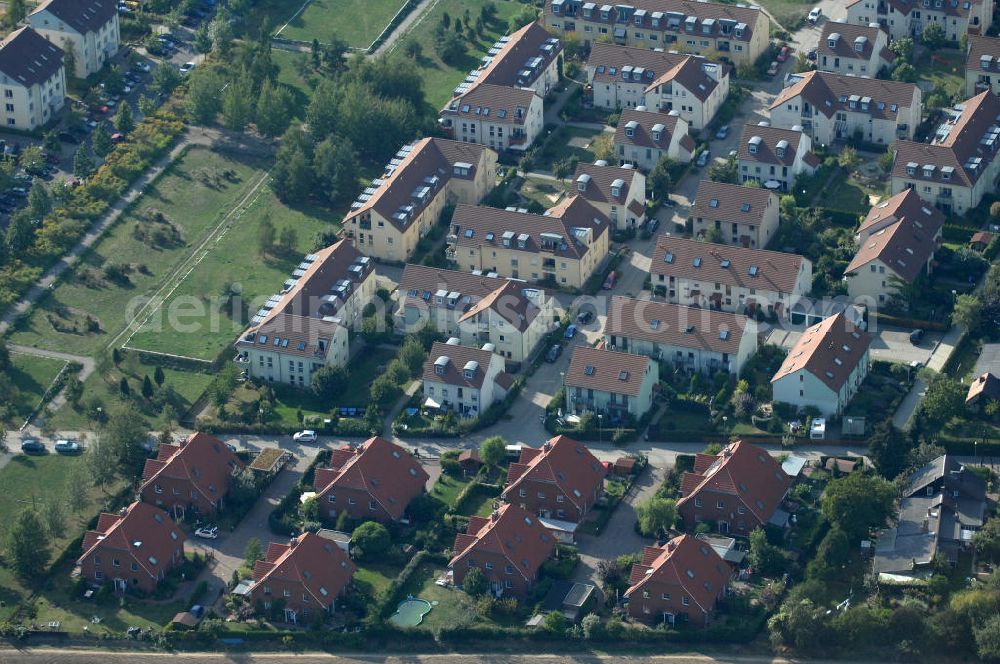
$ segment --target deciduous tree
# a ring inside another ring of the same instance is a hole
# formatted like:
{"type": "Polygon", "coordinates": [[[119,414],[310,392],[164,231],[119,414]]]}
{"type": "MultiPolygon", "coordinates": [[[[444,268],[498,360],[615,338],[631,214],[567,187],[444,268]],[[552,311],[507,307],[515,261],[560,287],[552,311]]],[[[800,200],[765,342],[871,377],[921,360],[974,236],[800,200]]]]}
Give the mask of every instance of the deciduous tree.
{"type": "Polygon", "coordinates": [[[821,512],[833,526],[839,526],[847,535],[850,542],[855,543],[862,537],[867,535],[869,529],[883,526],[894,513],[896,490],[893,484],[877,475],[861,472],[853,472],[845,477],[832,480],[828,483],[821,500],[821,512]]]}
{"type": "Polygon", "coordinates": [[[481,461],[486,465],[490,467],[495,467],[503,460],[506,453],[506,442],[501,436],[493,436],[486,439],[481,443],[479,453],[481,461]]]}
{"type": "Polygon", "coordinates": [[[641,534],[648,537],[654,536],[660,531],[669,530],[673,525],[676,518],[676,504],[674,500],[653,496],[635,506],[638,527],[641,534]]]}

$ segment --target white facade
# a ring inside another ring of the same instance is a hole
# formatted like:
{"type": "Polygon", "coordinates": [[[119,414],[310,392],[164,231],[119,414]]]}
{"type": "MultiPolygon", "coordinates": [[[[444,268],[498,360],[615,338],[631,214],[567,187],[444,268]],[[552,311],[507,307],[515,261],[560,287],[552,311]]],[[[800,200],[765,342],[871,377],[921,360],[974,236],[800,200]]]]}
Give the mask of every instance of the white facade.
{"type": "Polygon", "coordinates": [[[878,23],[888,30],[891,40],[909,36],[920,37],[928,24],[937,24],[943,28],[946,39],[957,42],[963,34],[975,33],[984,34],[992,25],[994,0],[926,0],[909,2],[905,0],[854,0],[847,8],[847,22],[859,25],[867,25],[874,22],[878,23]]]}
{"type": "Polygon", "coordinates": [[[313,354],[296,353],[296,346],[276,346],[272,343],[238,344],[237,348],[243,355],[237,362],[250,376],[263,381],[284,383],[303,389],[311,387],[313,373],[325,366],[338,367],[346,366],[350,357],[349,348],[349,334],[346,326],[334,325],[323,333],[326,338],[322,341],[320,350],[313,354]]]}
{"type": "Polygon", "coordinates": [[[772,383],[774,401],[790,404],[800,409],[815,407],[825,417],[839,417],[859,389],[868,374],[870,363],[870,351],[866,350],[861,360],[851,372],[848,378],[837,393],[824,382],[806,369],[801,369],[780,378],[772,383]]]}
{"type": "MultiPolygon", "coordinates": [[[[75,58],[75,68],[74,75],[78,78],[85,78],[99,71],[107,61],[118,52],[120,45],[120,34],[119,17],[117,11],[112,12],[108,21],[95,29],[81,33],[45,8],[32,13],[28,18],[29,24],[44,37],[67,52],[72,50],[75,58]]],[[[88,0],[79,0],[82,4],[88,0]]]]}

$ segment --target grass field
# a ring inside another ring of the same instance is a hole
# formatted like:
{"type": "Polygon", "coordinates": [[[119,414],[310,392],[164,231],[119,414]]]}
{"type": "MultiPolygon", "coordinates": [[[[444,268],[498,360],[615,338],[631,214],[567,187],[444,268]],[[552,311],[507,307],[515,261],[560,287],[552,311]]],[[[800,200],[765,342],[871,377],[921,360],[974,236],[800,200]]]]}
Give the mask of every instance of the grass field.
{"type": "MultiPolygon", "coordinates": [[[[947,94],[960,101],[965,98],[965,55],[955,50],[946,49],[928,53],[916,66],[921,78],[932,83],[931,91],[944,90],[947,94]]],[[[925,90],[924,94],[928,96],[929,92],[925,90]]]]}
{"type": "Polygon", "coordinates": [[[402,568],[383,564],[358,562],[357,570],[353,580],[359,591],[374,598],[378,597],[389,585],[394,578],[399,574],[402,568]]]}
{"type": "Polygon", "coordinates": [[[18,326],[10,342],[89,356],[108,343],[125,326],[130,304],[135,298],[151,295],[233,207],[262,173],[253,165],[230,159],[206,149],[192,149],[166,171],[82,261],[18,326]],[[176,241],[153,246],[135,237],[136,225],[150,226],[150,216],[160,212],[180,236],[176,241]],[[127,282],[104,279],[103,268],[110,264],[128,265],[131,269],[127,282]],[[88,332],[85,325],[87,315],[99,322],[100,332],[88,332]],[[228,170],[229,178],[221,175],[228,170]]]}
{"type": "Polygon", "coordinates": [[[19,426],[32,411],[65,364],[62,360],[13,353],[11,357],[11,366],[7,373],[18,390],[17,397],[12,405],[13,418],[8,424],[19,426]]]}
{"type": "Polygon", "coordinates": [[[428,102],[437,109],[444,105],[450,98],[455,87],[463,80],[470,70],[478,66],[482,58],[498,37],[508,32],[508,21],[527,6],[510,0],[439,0],[432,8],[411,25],[409,30],[398,38],[392,49],[398,51],[400,45],[412,40],[419,42],[422,47],[422,55],[418,61],[419,69],[424,81],[424,88],[428,102]],[[485,37],[471,46],[465,57],[452,64],[444,63],[437,53],[435,42],[435,29],[446,12],[451,18],[463,16],[467,9],[472,17],[478,16],[482,7],[489,3],[495,4],[497,10],[496,17],[488,27],[485,37]]]}
{"type": "Polygon", "coordinates": [[[403,5],[405,0],[311,0],[303,10],[295,15],[300,6],[299,1],[272,0],[269,5],[276,24],[277,36],[293,40],[308,42],[318,39],[322,43],[326,43],[335,36],[345,40],[351,47],[366,48],[379,36],[403,5]]]}
{"type": "Polygon", "coordinates": [[[407,583],[402,596],[411,595],[416,598],[424,599],[433,604],[431,611],[425,615],[417,629],[425,629],[436,633],[443,627],[457,627],[471,624],[476,621],[482,622],[475,610],[472,600],[462,591],[452,588],[443,588],[433,582],[445,573],[444,567],[428,564],[424,564],[416,570],[407,583]]]}
{"type": "Polygon", "coordinates": [[[469,484],[469,480],[453,477],[445,473],[442,473],[432,488],[431,495],[449,506],[453,505],[456,499],[463,489],[469,484]]]}
{"type": "Polygon", "coordinates": [[[783,27],[790,30],[794,30],[802,24],[815,3],[815,0],[760,0],[759,4],[765,7],[783,27]]]}
{"type": "MultiPolygon", "coordinates": [[[[99,401],[105,413],[121,401],[119,384],[122,377],[127,377],[135,398],[134,403],[148,420],[151,427],[158,429],[165,423],[162,413],[138,395],[144,375],[149,375],[152,380],[155,370],[154,366],[136,362],[134,366],[127,365],[111,370],[105,379],[95,372],[84,383],[84,392],[80,403],[86,405],[95,400],[99,401]]],[[[163,368],[165,379],[162,389],[171,389],[176,396],[176,416],[182,416],[198,398],[212,380],[212,376],[208,374],[163,368]]],[[[66,404],[49,417],[50,424],[58,430],[81,430],[93,426],[84,407],[66,404]]]]}
{"type": "Polygon", "coordinates": [[[320,218],[319,213],[311,214],[289,208],[280,202],[265,184],[256,193],[244,211],[237,216],[231,229],[206,250],[202,259],[131,339],[128,345],[134,348],[212,360],[234,340],[267,297],[280,291],[284,282],[306,254],[313,250],[316,232],[334,227],[332,223],[320,218]],[[263,258],[257,252],[256,239],[266,219],[279,231],[290,228],[296,232],[295,248],[288,252],[274,250],[263,258]],[[219,295],[231,284],[239,287],[245,307],[236,318],[231,317],[219,295]]]}

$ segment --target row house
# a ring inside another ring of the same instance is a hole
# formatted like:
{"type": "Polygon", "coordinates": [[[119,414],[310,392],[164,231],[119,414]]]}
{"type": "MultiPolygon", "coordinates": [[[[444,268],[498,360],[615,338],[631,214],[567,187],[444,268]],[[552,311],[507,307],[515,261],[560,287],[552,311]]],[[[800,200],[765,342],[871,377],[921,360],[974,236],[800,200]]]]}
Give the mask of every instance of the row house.
{"type": "Polygon", "coordinates": [[[530,358],[557,322],[556,300],[543,289],[529,286],[523,281],[486,274],[465,272],[407,263],[399,287],[399,307],[396,313],[397,324],[394,329],[407,334],[429,325],[447,338],[458,337],[463,345],[478,348],[491,343],[495,352],[514,365],[519,365],[530,358]]]}
{"type": "Polygon", "coordinates": [[[250,376],[270,382],[281,382],[300,388],[310,387],[313,373],[325,366],[345,367],[350,356],[348,329],[359,323],[364,307],[374,299],[376,288],[374,264],[347,240],[343,239],[317,252],[307,255],[284,284],[281,292],[271,296],[253,318],[248,328],[236,342],[236,363],[250,376]]]}
{"type": "Polygon", "coordinates": [[[351,584],[356,568],[346,552],[333,541],[313,532],[305,532],[284,544],[273,542],[269,543],[263,559],[256,561],[252,574],[252,584],[247,593],[251,601],[264,611],[271,611],[275,601],[280,601],[285,622],[296,624],[310,620],[317,613],[324,616],[334,614],[336,598],[345,592],[351,584]]]}
{"type": "Polygon", "coordinates": [[[751,315],[762,314],[787,320],[794,306],[809,294],[812,283],[812,264],[808,259],[795,254],[710,243],[673,236],[660,236],[650,266],[652,285],[668,302],[672,303],[751,315]]]}
{"type": "Polygon", "coordinates": [[[471,272],[487,272],[535,282],[553,282],[564,287],[581,288],[590,277],[603,266],[609,250],[610,220],[579,194],[566,198],[543,214],[533,214],[521,209],[510,208],[504,209],[459,205],[454,212],[446,253],[447,258],[460,269],[467,269],[471,272]]]}
{"type": "Polygon", "coordinates": [[[625,109],[621,112],[613,140],[614,154],[620,165],[630,165],[648,173],[665,159],[680,163],[691,163],[697,144],[690,135],[688,122],[682,118],[677,109],[666,112],[651,111],[642,106],[632,109],[625,109]]]}
{"type": "Polygon", "coordinates": [[[813,71],[794,76],[798,81],[782,90],[770,107],[771,122],[774,126],[790,128],[798,126],[816,142],[825,145],[856,138],[872,144],[889,145],[900,139],[912,139],[921,120],[922,106],[922,93],[917,84],[813,71]]]}
{"type": "Polygon", "coordinates": [[[739,376],[747,361],[756,353],[758,345],[757,325],[755,320],[733,313],[619,296],[613,296],[603,333],[608,349],[644,355],[652,359],[671,363],[675,369],[706,374],[721,372],[739,376]]]}
{"type": "Polygon", "coordinates": [[[729,67],[699,56],[599,42],[593,45],[587,61],[587,77],[592,89],[594,106],[601,108],[615,110],[643,107],[663,112],[676,110],[692,129],[700,130],[710,123],[729,92],[729,67]]]}
{"type": "Polygon", "coordinates": [[[684,472],[681,477],[680,499],[676,505],[686,528],[694,528],[697,523],[713,523],[721,534],[731,533],[746,537],[754,530],[769,523],[786,496],[792,480],[783,470],[781,464],[764,450],[744,441],[737,441],[729,444],[716,455],[697,453],[692,471],[684,472]]]}
{"type": "Polygon", "coordinates": [[[628,3],[604,4],[583,0],[546,0],[542,19],[546,27],[557,33],[577,36],[587,47],[608,41],[621,45],[678,50],[715,57],[739,64],[753,64],[768,47],[769,19],[758,7],[710,2],[688,2],[684,0],[632,0],[628,3]]]}
{"type": "Polygon", "coordinates": [[[0,86],[3,90],[2,126],[9,129],[28,131],[41,127],[53,121],[64,106],[66,97],[66,87],[63,51],[45,39],[31,27],[22,27],[9,34],[0,44],[0,86]]]}
{"type": "Polygon", "coordinates": [[[614,229],[635,229],[646,223],[646,176],[634,168],[608,165],[606,161],[600,160],[592,164],[580,162],[577,166],[574,176],[576,194],[588,202],[604,216],[608,218],[614,229]]]}
{"type": "Polygon", "coordinates": [[[816,67],[820,71],[852,76],[864,76],[873,77],[894,65],[895,55],[888,47],[889,40],[887,32],[876,23],[865,25],[827,21],[823,27],[817,47],[816,67]]]}
{"type": "Polygon", "coordinates": [[[847,22],[858,25],[877,23],[887,31],[891,40],[907,37],[921,37],[925,28],[932,24],[940,25],[947,39],[957,43],[962,35],[985,34],[993,22],[994,0],[849,0],[847,6],[847,22]]]}
{"type": "Polygon", "coordinates": [[[74,53],[75,69],[71,74],[82,79],[101,70],[104,64],[118,52],[121,40],[118,9],[115,0],[43,0],[27,17],[28,24],[46,39],[65,51],[74,53]]]}
{"type": "Polygon", "coordinates": [[[789,129],[773,127],[764,121],[757,125],[745,125],[738,148],[737,160],[738,176],[741,183],[754,182],[767,189],[786,192],[791,190],[797,177],[801,175],[812,175],[821,162],[811,150],[811,137],[803,131],[802,124],[795,124],[789,129]]]}
{"type": "Polygon", "coordinates": [[[717,242],[750,248],[765,248],[778,229],[780,218],[778,196],[773,192],[759,187],[745,187],[738,185],[702,179],[699,183],[690,215],[693,220],[693,232],[696,237],[705,238],[711,235],[717,242]]]}
{"type": "Polygon", "coordinates": [[[233,475],[245,467],[245,463],[219,439],[196,431],[177,444],[160,444],[156,459],[146,459],[139,494],[142,500],[169,511],[178,519],[183,519],[188,512],[204,517],[212,517],[221,509],[233,475]]]}
{"type": "Polygon", "coordinates": [[[460,417],[473,418],[478,417],[492,405],[502,400],[513,383],[513,379],[505,370],[505,359],[494,351],[492,344],[486,344],[481,348],[472,348],[460,345],[460,339],[452,338],[445,342],[434,342],[423,367],[423,392],[425,406],[453,411],[460,417]]]}
{"type": "Polygon", "coordinates": [[[989,36],[969,34],[968,39],[968,49],[965,68],[966,92],[966,97],[970,98],[986,90],[991,91],[995,94],[1000,94],[1000,38],[989,36]]]}
{"type": "Polygon", "coordinates": [[[417,244],[439,220],[446,205],[476,204],[496,186],[497,152],[483,145],[438,138],[425,138],[404,146],[386,166],[384,174],[373,180],[352,205],[343,222],[344,231],[362,253],[377,259],[392,261],[406,261],[416,249],[417,244]]]}
{"type": "Polygon", "coordinates": [[[439,123],[449,138],[486,145],[498,151],[510,150],[523,151],[531,145],[542,129],[544,112],[543,99],[558,81],[563,48],[559,40],[551,35],[538,23],[532,22],[511,34],[500,38],[490,49],[478,68],[474,69],[453,92],[452,99],[441,109],[439,123]]]}
{"type": "Polygon", "coordinates": [[[634,620],[667,625],[687,623],[704,628],[711,624],[718,601],[724,598],[732,573],[731,567],[710,545],[690,535],[683,534],[667,541],[661,545],[644,547],[641,560],[632,567],[628,588],[624,593],[628,613],[634,620]]]}
{"type": "Polygon", "coordinates": [[[799,409],[814,407],[827,417],[839,417],[860,388],[869,371],[871,335],[856,326],[841,312],[805,330],[771,380],[775,401],[789,404],[799,409]]]}
{"type": "Polygon", "coordinates": [[[857,301],[864,297],[873,303],[884,304],[895,295],[903,285],[914,283],[920,275],[930,275],[936,249],[941,245],[945,216],[940,210],[928,205],[910,188],[871,208],[856,235],[859,249],[845,270],[844,278],[850,297],[857,301]]]}
{"type": "Polygon", "coordinates": [[[543,563],[553,555],[556,545],[554,534],[526,510],[515,504],[508,503],[501,506],[488,517],[470,516],[466,532],[457,534],[453,547],[453,556],[447,565],[452,584],[461,587],[470,569],[479,569],[486,578],[490,595],[525,600],[538,580],[543,563]]]}
{"type": "Polygon", "coordinates": [[[578,415],[588,412],[595,414],[609,425],[616,425],[626,420],[629,415],[637,421],[652,408],[655,388],[659,381],[658,363],[646,356],[586,346],[575,346],[564,379],[567,412],[578,415]]]}
{"type": "Polygon", "coordinates": [[[1000,160],[995,159],[1000,141],[1000,97],[987,90],[956,107],[945,111],[946,119],[936,130],[929,143],[902,140],[897,142],[891,177],[891,190],[894,195],[910,187],[928,204],[936,206],[946,213],[962,215],[979,204],[985,194],[994,192],[1000,168],[1000,160]]]}
{"type": "Polygon", "coordinates": [[[127,591],[151,594],[173,569],[184,562],[184,533],[163,510],[149,503],[137,501],[117,513],[101,513],[95,528],[84,533],[82,544],[82,554],[77,563],[79,576],[90,586],[100,586],[111,582],[115,592],[123,593],[127,591]]]}
{"type": "Polygon", "coordinates": [[[510,464],[506,484],[501,494],[501,499],[508,503],[515,504],[542,518],[577,523],[584,521],[603,494],[606,471],[602,463],[581,443],[565,436],[557,436],[543,444],[541,448],[522,447],[518,461],[510,464]]]}
{"type": "Polygon", "coordinates": [[[329,466],[316,468],[314,486],[321,519],[332,524],[342,514],[355,521],[372,520],[383,522],[394,522],[402,519],[410,502],[424,493],[429,476],[418,461],[405,449],[380,437],[372,437],[351,450],[350,447],[333,450],[329,466]]]}

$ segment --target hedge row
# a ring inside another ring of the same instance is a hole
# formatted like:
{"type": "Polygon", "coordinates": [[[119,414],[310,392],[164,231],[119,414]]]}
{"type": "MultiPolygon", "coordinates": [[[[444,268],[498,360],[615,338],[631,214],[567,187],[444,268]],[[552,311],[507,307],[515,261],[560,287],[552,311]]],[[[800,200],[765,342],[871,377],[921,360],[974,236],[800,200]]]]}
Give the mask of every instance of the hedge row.
{"type": "Polygon", "coordinates": [[[970,242],[973,236],[978,229],[969,227],[947,224],[943,226],[942,234],[944,241],[953,243],[966,244],[970,242]]]}
{"type": "Polygon", "coordinates": [[[893,316],[879,312],[872,312],[871,316],[875,318],[876,323],[906,328],[916,328],[934,331],[945,331],[949,329],[949,324],[945,322],[924,320],[893,316]]]}

